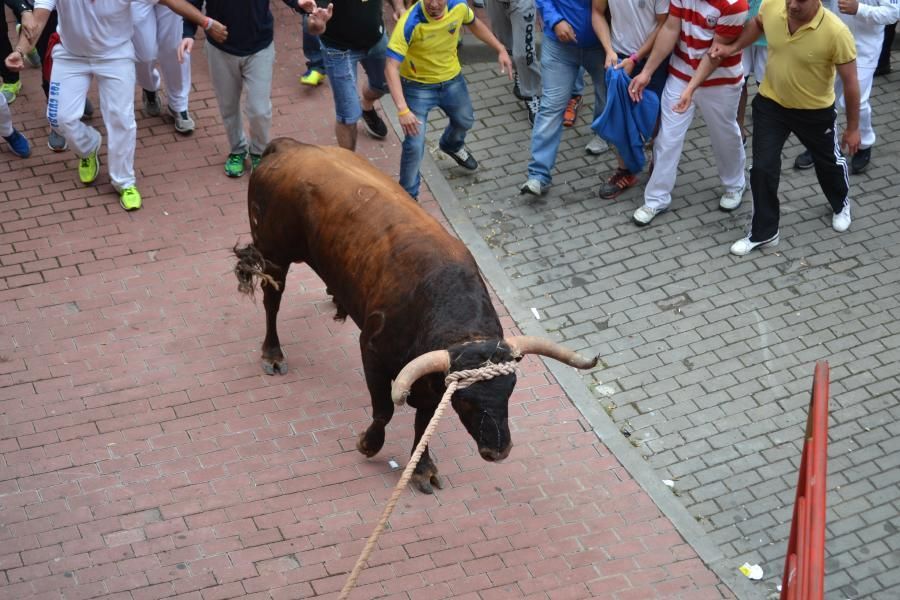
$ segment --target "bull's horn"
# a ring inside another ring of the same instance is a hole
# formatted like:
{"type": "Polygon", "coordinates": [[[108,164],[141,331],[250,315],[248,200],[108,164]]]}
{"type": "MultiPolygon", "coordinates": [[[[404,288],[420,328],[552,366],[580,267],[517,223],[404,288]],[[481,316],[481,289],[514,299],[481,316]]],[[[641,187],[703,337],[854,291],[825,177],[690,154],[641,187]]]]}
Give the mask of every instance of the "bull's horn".
{"type": "Polygon", "coordinates": [[[536,354],[549,357],[579,369],[591,369],[597,365],[600,356],[589,359],[546,338],[531,336],[513,336],[505,340],[512,350],[514,355],[519,356],[526,354],[536,354]]]}
{"type": "Polygon", "coordinates": [[[410,389],[413,383],[425,375],[438,372],[445,373],[449,370],[450,364],[449,353],[445,350],[436,350],[424,354],[416,358],[405,365],[392,384],[391,396],[394,403],[398,406],[404,404],[410,393],[410,389]]]}

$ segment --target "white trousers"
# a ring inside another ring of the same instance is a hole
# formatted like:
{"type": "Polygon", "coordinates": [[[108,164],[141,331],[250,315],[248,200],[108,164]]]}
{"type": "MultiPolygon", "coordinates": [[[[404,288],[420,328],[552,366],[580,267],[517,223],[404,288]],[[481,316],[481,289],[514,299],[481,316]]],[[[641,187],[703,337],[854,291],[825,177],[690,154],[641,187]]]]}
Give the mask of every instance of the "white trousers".
{"type": "Polygon", "coordinates": [[[684,141],[698,106],[706,123],[719,176],[725,192],[741,191],[745,185],[745,152],[742,144],[741,133],[736,121],[737,109],[742,85],[699,87],[694,94],[691,106],[683,113],[675,113],[672,108],[676,104],[688,83],[670,74],[667,80],[661,100],[661,126],[654,143],[653,152],[654,170],[645,187],[645,205],[656,210],[666,209],[671,203],[671,193],[674,187],[684,141]]]}
{"type": "Polygon", "coordinates": [[[6,137],[12,135],[14,128],[12,122],[11,112],[4,95],[0,94],[0,137],[6,137]]]}
{"type": "Polygon", "coordinates": [[[113,186],[118,190],[135,185],[134,160],[136,141],[136,125],[134,111],[135,68],[131,58],[105,60],[91,59],[71,56],[59,43],[53,50],[53,64],[49,88],[47,115],[50,126],[66,139],[69,145],[80,159],[99,149],[101,135],[96,129],[82,122],[85,101],[92,77],[97,79],[101,110],[108,137],[108,169],[113,186]]]}
{"type": "Polygon", "coordinates": [[[131,7],[134,30],[133,41],[136,57],[136,71],[137,83],[145,90],[157,92],[160,88],[160,72],[155,67],[157,60],[162,74],[162,79],[165,83],[169,106],[176,112],[187,111],[191,80],[190,54],[185,55],[184,63],[178,63],[177,49],[182,39],[183,18],[161,4],[156,5],[140,2],[132,2],[131,7]]]}
{"type": "MultiPolygon", "coordinates": [[[[857,66],[860,96],[860,105],[859,126],[861,139],[860,148],[864,149],[872,147],[876,140],[876,135],[872,126],[872,114],[871,105],[869,101],[873,82],[875,67],[863,67],[858,62],[857,66]]],[[[845,109],[845,100],[843,92],[843,82],[839,75],[835,77],[835,91],[838,105],[841,110],[845,109]]]]}

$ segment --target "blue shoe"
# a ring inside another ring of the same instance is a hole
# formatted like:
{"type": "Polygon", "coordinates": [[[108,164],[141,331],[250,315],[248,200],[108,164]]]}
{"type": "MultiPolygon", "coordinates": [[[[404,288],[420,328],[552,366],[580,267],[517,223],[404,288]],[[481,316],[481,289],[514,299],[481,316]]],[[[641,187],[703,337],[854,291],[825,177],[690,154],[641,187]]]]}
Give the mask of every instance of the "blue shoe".
{"type": "Polygon", "coordinates": [[[31,147],[28,141],[19,131],[14,129],[13,134],[3,137],[9,145],[12,152],[17,156],[21,158],[28,158],[31,154],[31,147]]]}

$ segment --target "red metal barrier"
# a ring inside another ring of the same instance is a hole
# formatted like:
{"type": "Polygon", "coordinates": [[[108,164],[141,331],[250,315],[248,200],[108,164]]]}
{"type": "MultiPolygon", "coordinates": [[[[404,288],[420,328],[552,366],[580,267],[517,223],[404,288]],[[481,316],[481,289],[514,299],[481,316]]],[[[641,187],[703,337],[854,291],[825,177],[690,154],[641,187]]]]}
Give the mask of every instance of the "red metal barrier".
{"type": "Polygon", "coordinates": [[[824,593],[824,570],[826,507],[827,437],[827,426],[829,383],[829,367],[826,361],[816,363],[809,411],[788,548],[782,582],[781,600],[822,600],[824,593]]]}

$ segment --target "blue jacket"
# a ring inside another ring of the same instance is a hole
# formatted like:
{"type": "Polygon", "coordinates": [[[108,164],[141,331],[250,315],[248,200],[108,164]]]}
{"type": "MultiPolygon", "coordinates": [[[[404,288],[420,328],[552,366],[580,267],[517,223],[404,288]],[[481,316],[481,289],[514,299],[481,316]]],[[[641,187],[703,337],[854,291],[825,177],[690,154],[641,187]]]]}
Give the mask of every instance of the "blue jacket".
{"type": "Polygon", "coordinates": [[[592,5],[592,0],[536,0],[535,4],[540,12],[544,25],[544,36],[559,42],[553,30],[554,26],[564,19],[572,26],[576,36],[576,42],[574,46],[581,48],[592,48],[600,46],[600,42],[593,29],[591,21],[592,5]]]}
{"type": "Polygon", "coordinates": [[[649,139],[653,134],[659,112],[660,102],[656,93],[647,89],[643,91],[642,100],[638,103],[632,102],[627,90],[631,79],[622,69],[607,69],[605,77],[607,89],[607,99],[604,111],[592,124],[592,129],[601,137],[615,146],[629,171],[634,174],[641,172],[645,162],[643,146],[645,141],[649,139]]]}

